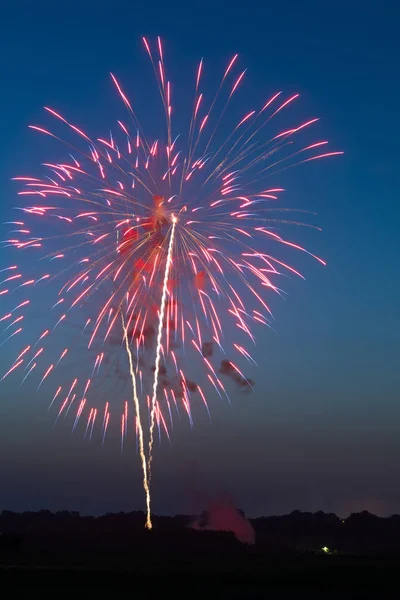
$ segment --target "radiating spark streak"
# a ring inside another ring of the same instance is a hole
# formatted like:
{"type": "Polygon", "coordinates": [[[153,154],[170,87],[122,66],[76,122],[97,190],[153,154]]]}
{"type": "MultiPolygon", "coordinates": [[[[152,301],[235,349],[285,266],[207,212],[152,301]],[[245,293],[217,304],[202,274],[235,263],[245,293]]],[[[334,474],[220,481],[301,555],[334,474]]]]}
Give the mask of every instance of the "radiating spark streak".
{"type": "Polygon", "coordinates": [[[87,392],[91,384],[91,379],[89,378],[86,383],[84,391],[82,395],[82,401],[86,396],[87,392]]]}
{"type": "Polygon", "coordinates": [[[123,447],[125,431],[125,415],[122,415],[121,418],[121,454],[123,451],[123,447]]]}
{"type": "MultiPolygon", "coordinates": [[[[87,421],[86,427],[85,429],[84,438],[86,438],[89,427],[89,425],[90,425],[94,410],[95,409],[91,408],[89,414],[87,421]]],[[[64,404],[62,408],[64,407],[65,403],[64,401],[64,404]]]]}
{"type": "Polygon", "coordinates": [[[51,308],[53,309],[60,304],[64,302],[64,299],[62,298],[56,302],[51,308]]]}
{"type": "Polygon", "coordinates": [[[130,111],[134,112],[133,111],[132,107],[128,99],[123,92],[117,80],[113,74],[111,72],[111,76],[115,85],[116,86],[119,93],[124,102],[130,110],[130,111]]]}
{"type": "MultiPolygon", "coordinates": [[[[60,416],[64,409],[67,405],[69,401],[69,399],[79,379],[75,378],[71,385],[67,395],[60,409],[58,417],[59,416],[60,416]]],[[[65,415],[66,417],[68,413],[76,396],[76,394],[75,393],[72,397],[71,401],[68,406],[65,415]]]]}
{"type": "Polygon", "coordinates": [[[102,445],[104,445],[105,438],[108,427],[110,415],[110,413],[107,413],[107,415],[105,421],[103,432],[102,441],[102,445]]]}
{"type": "Polygon", "coordinates": [[[55,111],[54,110],[44,106],[45,110],[46,110],[62,121],[75,131],[85,139],[90,142],[91,141],[89,137],[81,130],[67,121],[67,120],[55,111]]]}
{"type": "Polygon", "coordinates": [[[58,365],[59,365],[61,361],[66,355],[68,351],[67,347],[62,353],[59,358],[55,366],[56,369],[58,365]]]}
{"type": "Polygon", "coordinates": [[[16,265],[12,265],[12,266],[7,267],[0,270],[0,273],[5,272],[9,270],[14,270],[18,268],[16,265]]]}
{"type": "Polygon", "coordinates": [[[236,54],[231,60],[225,72],[223,77],[223,81],[225,80],[228,74],[232,68],[238,57],[238,54],[236,54]]]}
{"type": "Polygon", "coordinates": [[[15,289],[17,289],[30,285],[32,285],[35,281],[36,280],[32,279],[30,280],[29,280],[23,283],[15,289]]]}
{"type": "Polygon", "coordinates": [[[59,324],[64,320],[65,320],[66,316],[66,314],[63,314],[56,323],[52,330],[53,333],[54,331],[59,324]]]}
{"type": "Polygon", "coordinates": [[[244,76],[246,72],[246,70],[244,70],[239,76],[236,81],[234,85],[230,94],[229,98],[233,95],[240,83],[244,76]]]}
{"type": "Polygon", "coordinates": [[[223,399],[219,391],[217,386],[212,377],[209,373],[207,376],[207,377],[213,386],[221,400],[223,399]]]}
{"type": "Polygon", "coordinates": [[[33,363],[33,364],[22,380],[21,383],[21,387],[27,378],[37,365],[37,363],[33,363]]]}
{"type": "MultiPolygon", "coordinates": [[[[43,346],[42,348],[39,349],[32,358],[27,364],[25,368],[26,370],[30,365],[44,350],[43,346]]],[[[35,347],[34,345],[32,349],[35,347]]]]}
{"type": "Polygon", "coordinates": [[[28,345],[18,356],[15,360],[16,363],[19,359],[20,359],[29,351],[31,347],[28,345]]]}
{"type": "Polygon", "coordinates": [[[158,385],[158,379],[160,363],[162,332],[165,310],[166,299],[167,295],[169,274],[172,260],[172,256],[176,225],[177,221],[176,217],[172,214],[172,225],[165,270],[164,276],[162,296],[160,305],[156,352],[155,371],[154,375],[153,392],[151,403],[150,422],[149,445],[148,465],[149,467],[149,480],[151,477],[152,448],[153,446],[153,436],[155,420],[155,410],[158,385]]]}
{"type": "Polygon", "coordinates": [[[12,276],[11,276],[5,279],[1,282],[0,281],[0,285],[9,281],[10,281],[21,278],[22,276],[22,274],[17,274],[12,276]]]}
{"type": "Polygon", "coordinates": [[[304,248],[298,245],[291,242],[289,242],[283,239],[283,238],[276,234],[263,228],[259,228],[259,231],[275,239],[279,242],[285,245],[289,246],[306,253],[319,262],[323,265],[326,266],[326,262],[321,259],[315,255],[311,253],[304,248]]]}
{"type": "Polygon", "coordinates": [[[48,377],[52,370],[53,370],[54,366],[55,365],[51,364],[46,371],[41,380],[37,388],[37,392],[38,391],[45,379],[48,377]]]}
{"type": "Polygon", "coordinates": [[[106,422],[108,412],[108,408],[109,404],[107,401],[105,404],[105,406],[103,420],[103,424],[102,429],[104,433],[106,422]]]}
{"type": "Polygon", "coordinates": [[[30,300],[25,300],[27,301],[24,301],[15,307],[12,311],[12,313],[19,309],[19,308],[23,308],[21,307],[28,305],[30,302],[30,300]]]}
{"type": "Polygon", "coordinates": [[[330,152],[326,153],[316,156],[314,156],[299,162],[299,163],[296,164],[301,164],[307,162],[314,161],[312,160],[317,160],[323,158],[330,157],[338,155],[343,155],[344,153],[345,152],[337,151],[335,152],[330,152]]]}
{"type": "Polygon", "coordinates": [[[248,361],[253,363],[253,364],[257,365],[257,364],[248,352],[242,347],[236,344],[233,344],[237,351],[243,355],[248,361]]]}
{"type": "Polygon", "coordinates": [[[95,371],[98,364],[99,359],[99,355],[97,355],[96,358],[95,363],[92,370],[92,378],[94,375],[95,371]]]}
{"type": "Polygon", "coordinates": [[[50,332],[47,328],[41,335],[35,343],[33,347],[34,348],[43,338],[47,336],[50,332]]]}
{"type": "Polygon", "coordinates": [[[97,374],[98,376],[99,372],[104,356],[104,352],[102,352],[99,357],[99,359],[97,367],[97,374]]]}
{"type": "Polygon", "coordinates": [[[29,129],[35,130],[50,136],[54,138],[56,138],[57,137],[48,131],[40,127],[36,126],[33,126],[31,125],[27,127],[31,128],[29,129]]]}
{"type": "Polygon", "coordinates": [[[96,421],[97,413],[98,412],[96,408],[94,410],[91,427],[89,436],[89,440],[90,442],[92,438],[95,421],[96,421]]]}
{"type": "Polygon", "coordinates": [[[279,112],[289,104],[293,101],[299,97],[299,94],[295,94],[287,100],[272,114],[270,118],[272,118],[279,112]]]}
{"type": "Polygon", "coordinates": [[[75,420],[72,430],[73,433],[75,430],[81,416],[86,403],[86,398],[83,398],[79,406],[75,420]]]}
{"type": "Polygon", "coordinates": [[[24,360],[22,359],[21,359],[13,365],[3,376],[0,380],[1,381],[2,381],[10,374],[15,370],[22,364],[24,360]]]}
{"type": "Polygon", "coordinates": [[[18,334],[24,329],[20,328],[18,329],[7,337],[0,345],[1,348],[7,341],[8,341],[13,337],[18,334]]]}
{"type": "Polygon", "coordinates": [[[53,397],[53,398],[49,406],[48,410],[50,410],[50,409],[54,403],[54,402],[62,390],[62,386],[59,386],[53,397]]]}

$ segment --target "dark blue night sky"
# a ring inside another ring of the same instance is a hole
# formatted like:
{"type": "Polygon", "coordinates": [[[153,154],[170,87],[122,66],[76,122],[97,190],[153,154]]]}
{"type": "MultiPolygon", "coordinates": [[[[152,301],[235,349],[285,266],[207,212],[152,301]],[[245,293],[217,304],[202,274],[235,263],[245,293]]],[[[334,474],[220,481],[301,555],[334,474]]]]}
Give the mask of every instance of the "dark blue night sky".
{"type": "MultiPolygon", "coordinates": [[[[301,93],[297,114],[320,117],[319,136],[330,140],[333,149],[344,149],[344,157],[309,164],[282,173],[281,185],[287,190],[287,204],[317,212],[316,222],[324,231],[303,230],[296,237],[328,262],[326,269],[302,255],[295,257],[307,280],[287,279],[287,301],[274,299],[275,332],[262,329],[256,355],[261,368],[251,373],[257,384],[253,395],[233,394],[232,406],[211,402],[213,422],[201,417],[191,432],[185,423],[174,431],[171,445],[164,441],[156,450],[154,470],[154,511],[161,513],[189,512],[225,492],[250,515],[281,513],[295,509],[334,511],[343,516],[362,508],[381,514],[399,512],[400,417],[399,398],[399,211],[399,83],[398,78],[400,9],[396,2],[255,2],[249,8],[242,3],[202,2],[137,3],[118,1],[110,3],[84,1],[80,3],[21,2],[3,7],[0,41],[1,222],[9,220],[17,201],[15,185],[9,180],[22,172],[36,174],[40,163],[56,155],[59,149],[27,129],[28,123],[45,124],[42,105],[50,105],[97,134],[107,132],[122,112],[108,73],[115,72],[144,108],[151,71],[140,37],[163,37],[172,76],[186,92],[202,55],[212,82],[236,51],[247,70],[246,92],[240,96],[244,112],[278,90],[301,93]]],[[[97,514],[109,510],[129,510],[143,508],[138,458],[128,451],[122,457],[117,443],[102,447],[71,435],[70,423],[63,422],[53,429],[54,418],[46,410],[48,399],[36,393],[36,386],[20,388],[17,375],[0,386],[0,509],[74,509],[97,514]]],[[[10,364],[5,346],[0,351],[1,371],[10,364]]],[[[0,268],[8,263],[7,250],[1,250],[0,268]]]]}

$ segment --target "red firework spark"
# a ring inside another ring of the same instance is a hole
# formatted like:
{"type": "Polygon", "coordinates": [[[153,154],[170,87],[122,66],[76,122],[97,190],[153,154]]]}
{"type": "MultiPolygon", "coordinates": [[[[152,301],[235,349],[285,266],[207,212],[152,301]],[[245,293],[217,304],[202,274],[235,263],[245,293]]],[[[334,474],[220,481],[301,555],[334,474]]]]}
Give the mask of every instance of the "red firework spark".
{"type": "MultiPolygon", "coordinates": [[[[169,438],[173,424],[173,414],[183,410],[192,425],[192,408],[195,397],[208,412],[208,396],[216,392],[222,398],[229,396],[221,377],[229,377],[243,389],[251,389],[252,383],[237,365],[234,356],[240,361],[255,362],[244,340],[255,343],[255,326],[271,324],[270,293],[282,294],[275,282],[281,273],[302,274],[274,252],[280,246],[307,253],[323,264],[322,260],[288,239],[276,228],[284,223],[304,224],[282,217],[279,199],[284,189],[267,183],[272,175],[295,165],[342,153],[322,150],[327,141],[301,143],[304,133],[318,121],[312,118],[287,128],[281,126],[281,116],[298,98],[298,93],[286,98],[282,92],[275,93],[259,108],[242,113],[220,141],[225,118],[233,118],[228,108],[243,86],[245,70],[236,71],[238,55],[231,59],[215,95],[208,102],[202,88],[204,73],[203,60],[196,69],[193,108],[186,138],[177,136],[173,126],[172,87],[165,65],[162,43],[158,37],[155,54],[146,40],[142,39],[154,69],[165,114],[165,134],[153,140],[145,136],[130,100],[115,76],[110,76],[128,112],[127,122],[117,121],[117,133],[94,139],[50,107],[45,109],[77,138],[63,162],[47,162],[43,176],[14,178],[25,186],[19,193],[24,199],[21,220],[10,221],[11,231],[3,246],[47,259],[34,264],[47,266],[35,279],[15,264],[2,270],[0,294],[13,299],[17,291],[24,296],[0,318],[5,325],[1,346],[23,332],[23,310],[31,310],[37,289],[40,305],[50,302],[45,320],[53,319],[28,346],[22,346],[2,377],[24,370],[23,381],[37,374],[39,386],[54,382],[51,405],[57,406],[57,418],[73,412],[73,430],[82,422],[84,435],[90,439],[97,433],[103,444],[111,422],[119,422],[122,444],[129,431],[137,436],[139,416],[125,398],[118,404],[118,383],[127,379],[127,362],[121,358],[127,333],[140,404],[169,438]],[[113,382],[107,398],[94,383],[99,380],[113,382]],[[67,364],[77,368],[68,370],[69,381],[62,368],[67,364]],[[189,351],[198,357],[197,362],[187,359],[189,351]],[[193,370],[202,384],[192,381],[193,370]],[[58,355],[53,349],[61,344],[58,355]]],[[[61,139],[46,128],[31,125],[32,129],[57,140],[61,139]]]]}

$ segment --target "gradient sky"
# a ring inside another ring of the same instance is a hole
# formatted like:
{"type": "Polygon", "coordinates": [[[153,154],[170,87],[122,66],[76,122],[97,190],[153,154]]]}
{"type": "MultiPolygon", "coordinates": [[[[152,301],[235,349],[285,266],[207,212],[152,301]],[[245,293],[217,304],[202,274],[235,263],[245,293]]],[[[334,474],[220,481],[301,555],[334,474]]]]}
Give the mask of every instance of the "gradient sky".
{"type": "MultiPolygon", "coordinates": [[[[336,511],[341,516],[363,508],[381,514],[400,512],[399,300],[399,123],[398,32],[400,9],[397,2],[258,2],[260,9],[224,8],[220,0],[199,3],[121,2],[106,3],[83,1],[73,10],[73,3],[35,2],[7,3],[2,9],[0,44],[1,93],[0,98],[0,184],[1,190],[0,221],[9,220],[17,195],[10,178],[22,172],[35,174],[38,164],[50,157],[47,144],[27,129],[27,124],[44,122],[42,106],[48,104],[95,132],[114,125],[119,107],[108,76],[113,70],[140,99],[151,71],[139,37],[162,35],[173,77],[189,81],[202,55],[212,79],[236,51],[248,69],[243,111],[280,89],[300,93],[299,115],[320,117],[319,133],[345,156],[282,173],[281,185],[287,189],[288,205],[317,211],[322,233],[307,231],[296,237],[329,262],[326,269],[301,255],[296,260],[308,279],[286,280],[287,301],[274,300],[275,333],[263,329],[256,354],[261,368],[251,374],[257,383],[253,395],[233,394],[232,407],[211,401],[213,424],[200,417],[193,432],[184,424],[174,432],[171,446],[164,442],[156,451],[154,470],[154,511],[162,513],[197,510],[220,493],[227,493],[250,515],[281,513],[295,509],[336,511]]],[[[118,442],[102,447],[72,435],[66,421],[54,429],[43,398],[34,386],[21,389],[17,375],[0,387],[0,509],[74,509],[97,514],[109,510],[127,510],[143,508],[139,463],[135,454],[119,452],[118,442]]],[[[10,363],[4,347],[0,351],[1,371],[10,363]]],[[[8,264],[7,250],[0,253],[0,265],[8,264]]]]}

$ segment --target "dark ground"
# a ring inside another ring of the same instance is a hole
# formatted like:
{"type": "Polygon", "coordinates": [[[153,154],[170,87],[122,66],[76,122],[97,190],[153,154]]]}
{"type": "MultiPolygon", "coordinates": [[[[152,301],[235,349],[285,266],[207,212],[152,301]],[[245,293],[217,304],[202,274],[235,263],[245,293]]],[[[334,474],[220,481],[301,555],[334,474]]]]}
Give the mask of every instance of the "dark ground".
{"type": "Polygon", "coordinates": [[[120,593],[150,597],[157,595],[197,598],[207,593],[220,598],[321,598],[338,598],[371,597],[386,598],[399,597],[397,582],[400,571],[400,518],[380,519],[365,512],[343,521],[332,515],[301,513],[251,521],[257,541],[251,546],[240,543],[232,533],[217,531],[194,531],[187,526],[191,521],[189,517],[156,518],[154,530],[150,532],[143,530],[143,515],[139,513],[107,515],[96,519],[66,512],[54,514],[45,511],[19,514],[3,511],[0,520],[0,590],[12,590],[19,598],[38,593],[43,597],[45,592],[62,597],[104,593],[113,598],[120,593]],[[321,551],[322,545],[329,545],[329,552],[321,551]]]}
{"type": "Polygon", "coordinates": [[[267,556],[232,558],[225,556],[211,557],[187,555],[170,557],[148,556],[132,553],[130,566],[115,564],[116,555],[111,560],[94,554],[87,563],[81,556],[59,557],[50,564],[34,564],[31,556],[0,569],[1,587],[15,591],[56,593],[58,597],[92,593],[124,593],[131,589],[131,594],[173,594],[174,598],[189,597],[196,598],[208,593],[213,596],[217,594],[219,598],[322,598],[354,598],[353,591],[362,592],[362,597],[392,598],[398,598],[397,585],[400,561],[386,558],[328,557],[275,557],[267,556]]]}

